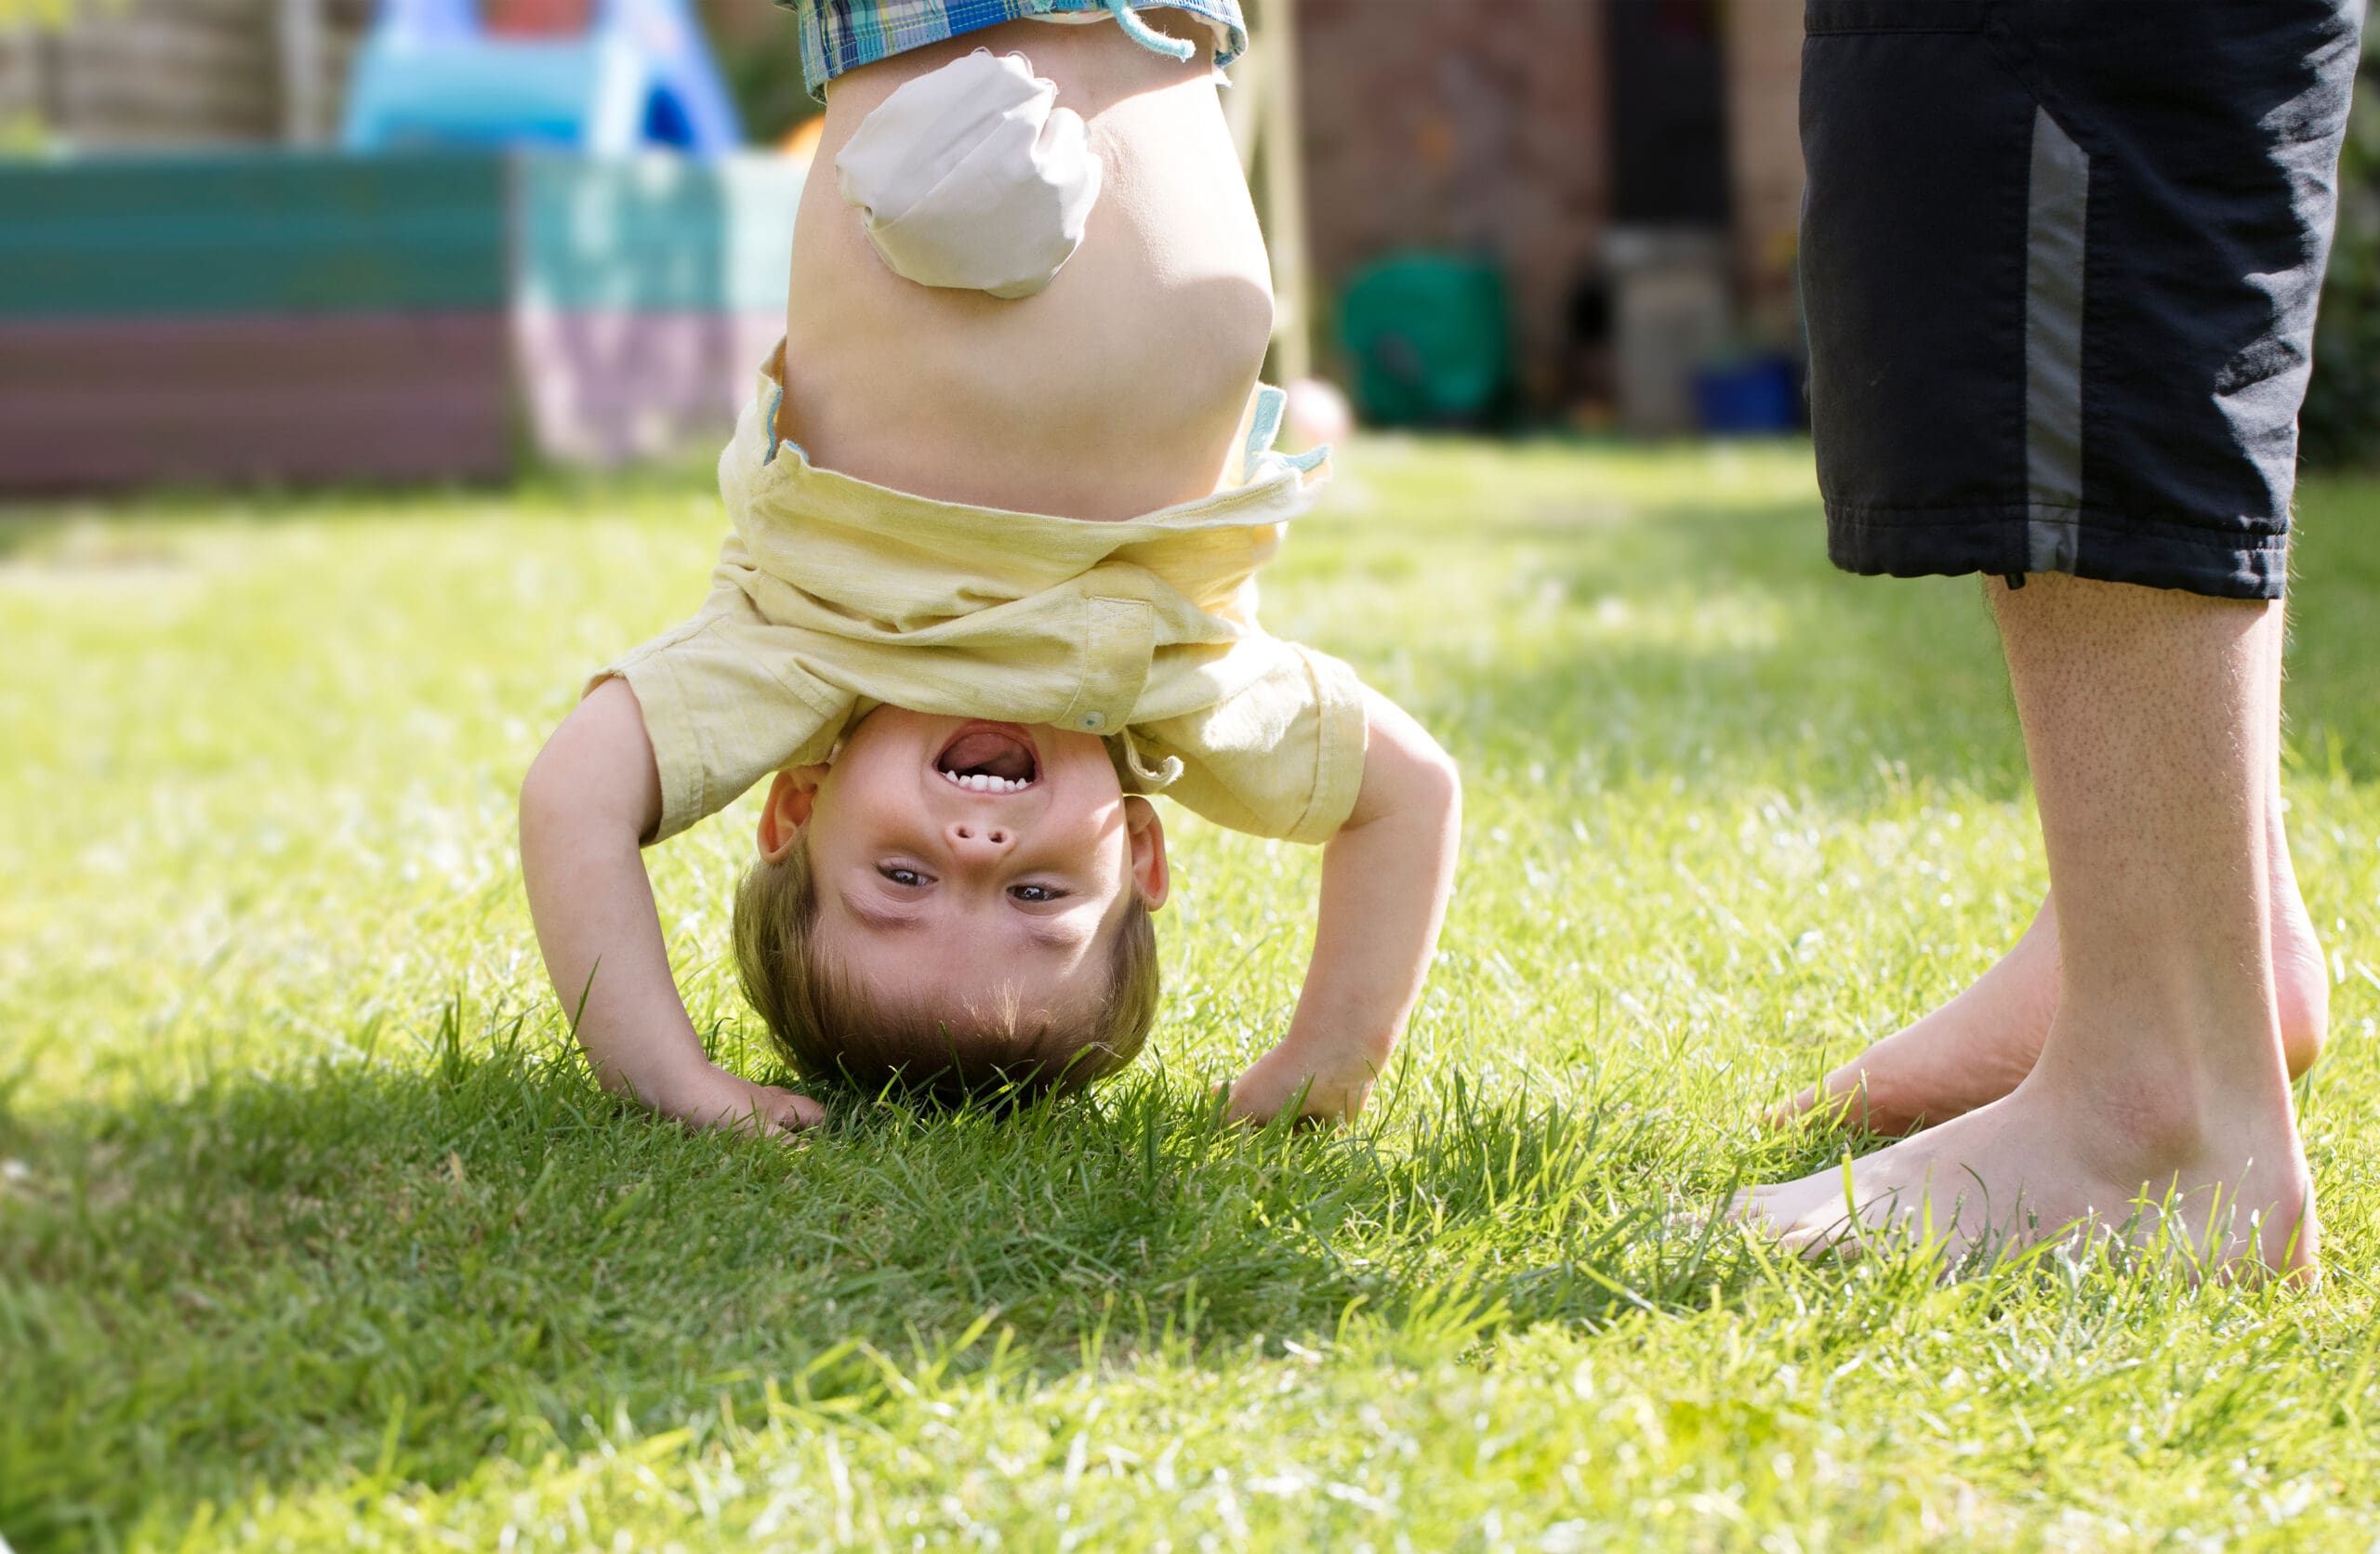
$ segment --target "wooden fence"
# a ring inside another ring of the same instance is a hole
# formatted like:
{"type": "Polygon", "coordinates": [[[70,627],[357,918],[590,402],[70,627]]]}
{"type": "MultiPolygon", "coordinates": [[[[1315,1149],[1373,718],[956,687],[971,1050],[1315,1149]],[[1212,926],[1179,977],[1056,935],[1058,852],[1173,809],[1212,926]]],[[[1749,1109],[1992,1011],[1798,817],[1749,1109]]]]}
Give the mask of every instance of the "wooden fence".
{"type": "Polygon", "coordinates": [[[333,138],[350,55],[369,17],[369,0],[73,0],[64,26],[39,26],[25,13],[42,8],[0,0],[0,130],[13,141],[105,149],[231,145],[276,140],[313,143],[333,138]]]}

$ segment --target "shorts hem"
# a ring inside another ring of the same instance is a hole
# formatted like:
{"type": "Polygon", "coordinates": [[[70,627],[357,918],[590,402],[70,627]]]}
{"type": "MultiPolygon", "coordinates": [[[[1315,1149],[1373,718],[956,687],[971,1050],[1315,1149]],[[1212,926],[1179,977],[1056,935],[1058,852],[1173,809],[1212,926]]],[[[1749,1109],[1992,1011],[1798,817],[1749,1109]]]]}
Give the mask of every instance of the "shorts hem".
{"type": "MultiPolygon", "coordinates": [[[[903,25],[888,25],[879,17],[862,28],[846,16],[830,34],[818,8],[826,0],[777,0],[778,6],[796,11],[805,87],[813,101],[824,104],[831,81],[866,65],[997,25],[1057,12],[1084,13],[1104,11],[1106,0],[944,0],[941,7],[903,25]]],[[[1247,51],[1250,41],[1239,0],[1127,0],[1131,10],[1177,9],[1198,18],[1216,32],[1213,69],[1221,75],[1247,51]]],[[[869,0],[880,7],[890,0],[869,0]]]]}
{"type": "MultiPolygon", "coordinates": [[[[2207,597],[2275,600],[2284,596],[2287,574],[2288,533],[2215,536],[2188,533],[2174,522],[2145,522],[2116,514],[2073,508],[2064,519],[2075,537],[2072,564],[2054,569],[2084,579],[2180,590],[2207,597]]],[[[1926,507],[1893,509],[1827,503],[1829,560],[1839,569],[1858,574],[1906,577],[1981,573],[2013,577],[2046,570],[2032,563],[2034,513],[2023,505],[1966,508],[1926,507]]]]}

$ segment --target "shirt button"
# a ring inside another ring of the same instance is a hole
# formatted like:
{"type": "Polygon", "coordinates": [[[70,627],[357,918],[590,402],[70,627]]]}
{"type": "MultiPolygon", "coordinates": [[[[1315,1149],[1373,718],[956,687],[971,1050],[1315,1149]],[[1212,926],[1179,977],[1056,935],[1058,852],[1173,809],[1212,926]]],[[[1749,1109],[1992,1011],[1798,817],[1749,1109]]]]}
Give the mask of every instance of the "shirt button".
{"type": "Polygon", "coordinates": [[[1102,727],[1104,720],[1103,715],[1094,712],[1085,715],[1081,720],[1081,727],[1086,730],[1096,730],[1102,727]]]}

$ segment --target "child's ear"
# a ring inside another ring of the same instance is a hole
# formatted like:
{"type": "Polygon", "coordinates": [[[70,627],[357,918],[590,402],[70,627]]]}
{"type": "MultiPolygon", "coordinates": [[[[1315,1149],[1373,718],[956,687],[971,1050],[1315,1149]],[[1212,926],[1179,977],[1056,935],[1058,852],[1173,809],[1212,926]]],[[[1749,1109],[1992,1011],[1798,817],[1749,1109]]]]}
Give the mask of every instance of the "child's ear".
{"type": "Polygon", "coordinates": [[[1144,906],[1153,912],[1162,907],[1170,892],[1170,868],[1162,823],[1154,807],[1144,797],[1130,795],[1124,801],[1130,855],[1129,868],[1144,906]]]}
{"type": "Polygon", "coordinates": [[[800,841],[802,831],[811,817],[818,786],[828,768],[821,765],[789,769],[776,773],[765,801],[758,827],[757,844],[764,863],[780,863],[800,841]]]}

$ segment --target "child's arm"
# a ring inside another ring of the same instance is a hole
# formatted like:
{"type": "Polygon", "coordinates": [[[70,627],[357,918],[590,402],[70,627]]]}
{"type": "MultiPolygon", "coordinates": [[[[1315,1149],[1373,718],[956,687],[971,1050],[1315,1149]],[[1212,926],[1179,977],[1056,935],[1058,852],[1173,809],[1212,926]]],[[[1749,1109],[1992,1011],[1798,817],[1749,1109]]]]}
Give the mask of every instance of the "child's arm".
{"type": "Polygon", "coordinates": [[[566,1015],[575,1017],[576,1035],[603,1086],[693,1124],[779,1131],[809,1126],[824,1115],[816,1102],[786,1090],[749,1082],[709,1062],[675,986],[640,844],[660,821],[663,795],[637,698],[624,679],[602,683],[580,703],[541,750],[522,784],[520,819],[522,873],[540,947],[566,1015]]]}
{"type": "Polygon", "coordinates": [[[1352,814],[1325,848],[1319,917],[1314,956],[1286,1038],[1236,1081],[1230,1092],[1229,1115],[1262,1122],[1276,1116],[1307,1090],[1300,1116],[1337,1122],[1357,1113],[1392,1052],[1423,985],[1450,894],[1460,824],[1460,780],[1454,765],[1425,731],[1395,705],[1367,690],[1367,746],[1359,793],[1352,814]]]}

